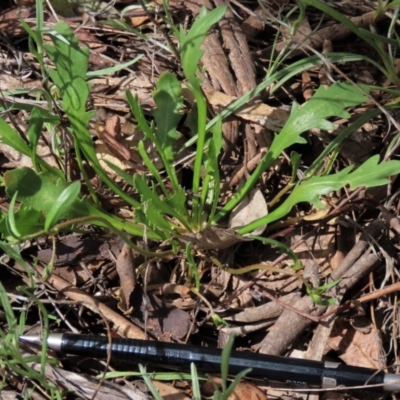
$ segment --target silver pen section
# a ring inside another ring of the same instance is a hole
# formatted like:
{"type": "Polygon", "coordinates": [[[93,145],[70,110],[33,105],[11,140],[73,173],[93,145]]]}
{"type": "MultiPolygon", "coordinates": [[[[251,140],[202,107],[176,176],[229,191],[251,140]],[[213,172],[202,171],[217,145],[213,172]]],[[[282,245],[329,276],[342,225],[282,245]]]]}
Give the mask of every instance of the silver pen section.
{"type": "MultiPolygon", "coordinates": [[[[232,351],[230,355],[229,368],[229,374],[235,375],[247,368],[252,368],[247,377],[310,387],[333,388],[339,386],[345,387],[369,385],[367,390],[396,392],[400,390],[400,375],[392,374],[387,374],[382,371],[366,368],[345,365],[340,363],[324,362],[309,360],[266,355],[247,352],[232,351]]],[[[141,363],[168,366],[175,369],[190,370],[190,363],[194,363],[199,371],[211,373],[219,373],[222,359],[221,349],[169,343],[130,339],[112,339],[111,348],[107,337],[101,336],[90,336],[65,333],[63,334],[50,334],[47,339],[47,346],[53,350],[76,355],[106,359],[111,349],[111,360],[126,365],[131,366],[141,363]]],[[[40,336],[36,335],[20,336],[20,340],[41,346],[42,341],[40,336]]]]}

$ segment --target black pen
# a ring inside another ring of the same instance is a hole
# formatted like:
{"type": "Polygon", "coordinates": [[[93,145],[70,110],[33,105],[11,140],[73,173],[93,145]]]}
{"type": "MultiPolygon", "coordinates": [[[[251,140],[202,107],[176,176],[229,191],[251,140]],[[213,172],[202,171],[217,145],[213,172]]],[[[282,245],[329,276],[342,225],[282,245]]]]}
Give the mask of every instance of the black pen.
{"type": "MultiPolygon", "coordinates": [[[[274,356],[237,351],[232,351],[229,360],[229,375],[235,375],[247,368],[253,368],[247,377],[311,387],[327,388],[372,385],[368,390],[400,391],[400,375],[394,374],[387,374],[382,371],[366,368],[350,366],[338,363],[274,356]]],[[[112,339],[111,350],[111,359],[129,365],[144,363],[163,365],[184,370],[190,370],[190,363],[194,363],[198,370],[209,373],[219,373],[221,366],[221,349],[132,339],[112,339]]],[[[99,336],[94,337],[83,335],[65,333],[63,334],[50,334],[47,339],[47,346],[54,350],[76,355],[106,359],[108,353],[109,345],[107,337],[99,336]]],[[[39,335],[20,336],[20,340],[34,344],[41,345],[42,341],[39,335]]]]}

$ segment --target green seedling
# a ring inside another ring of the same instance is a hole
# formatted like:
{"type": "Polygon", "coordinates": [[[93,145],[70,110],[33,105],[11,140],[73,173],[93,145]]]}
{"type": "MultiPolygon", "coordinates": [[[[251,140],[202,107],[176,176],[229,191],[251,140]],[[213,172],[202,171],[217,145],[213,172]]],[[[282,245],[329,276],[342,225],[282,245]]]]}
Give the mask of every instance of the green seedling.
{"type": "Polygon", "coordinates": [[[314,288],[307,284],[306,286],[306,290],[308,294],[314,303],[314,304],[323,306],[327,306],[336,305],[337,303],[337,299],[333,298],[325,298],[324,299],[323,294],[327,291],[340,283],[341,279],[340,279],[333,281],[324,285],[314,288]]]}
{"type": "Polygon", "coordinates": [[[235,389],[239,383],[245,376],[247,373],[251,372],[251,368],[246,369],[242,371],[234,377],[233,381],[228,385],[229,369],[229,358],[231,353],[234,340],[234,338],[231,334],[228,341],[224,347],[222,351],[221,373],[221,388],[216,388],[213,398],[213,400],[227,400],[233,393],[235,389]]]}
{"type": "MultiPolygon", "coordinates": [[[[165,73],[157,82],[153,96],[157,106],[153,113],[154,123],[148,124],[137,101],[128,93],[127,97],[139,126],[146,133],[146,138],[154,143],[164,165],[171,188],[167,190],[163,179],[144,149],[143,142],[139,143],[139,152],[156,182],[149,182],[142,176],[124,177],[134,185],[141,197],[141,203],[128,196],[111,180],[101,167],[97,158],[87,126],[93,113],[85,111],[89,92],[89,85],[86,81],[88,61],[88,50],[79,48],[78,41],[66,24],[60,22],[50,34],[54,45],[43,46],[57,67],[48,73],[60,92],[63,109],[70,123],[75,145],[77,160],[91,195],[91,201],[80,196],[76,185],[71,189],[61,174],[36,156],[36,148],[39,134],[45,122],[59,123],[57,119],[47,112],[37,110],[31,114],[28,145],[0,118],[0,128],[4,127],[2,141],[12,146],[33,159],[36,172],[23,167],[6,173],[4,178],[7,194],[20,202],[20,209],[3,217],[2,226],[3,237],[20,241],[44,232],[53,233],[60,229],[58,222],[69,220],[78,223],[80,218],[102,226],[106,225],[136,236],[143,236],[143,228],[138,223],[129,223],[107,214],[97,207],[97,198],[83,167],[82,156],[86,158],[101,179],[118,195],[134,208],[136,221],[147,227],[146,234],[149,239],[170,239],[185,231],[200,231],[203,207],[206,202],[212,202],[212,208],[215,212],[218,201],[219,182],[217,157],[222,144],[221,124],[216,124],[210,139],[210,153],[205,155],[203,147],[198,147],[196,158],[205,164],[208,191],[203,189],[200,203],[189,212],[186,205],[187,197],[177,180],[177,173],[173,166],[175,153],[173,146],[178,138],[177,126],[181,118],[183,101],[180,84],[173,74],[165,73]],[[30,218],[25,219],[29,211],[30,218]]],[[[209,29],[223,14],[225,8],[219,8],[208,14],[203,10],[199,18],[187,35],[181,32],[183,64],[197,102],[199,126],[197,132],[205,139],[206,110],[205,99],[200,90],[200,82],[195,76],[198,61],[202,54],[198,47],[209,29]]],[[[199,186],[201,175],[197,166],[194,186],[199,186]]]]}
{"type": "MultiPolygon", "coordinates": [[[[126,194],[105,172],[98,161],[87,125],[93,113],[85,111],[90,88],[87,82],[88,50],[79,47],[77,39],[66,23],[58,23],[50,33],[54,45],[43,45],[56,67],[47,72],[59,90],[62,107],[70,123],[78,163],[90,194],[90,199],[80,195],[78,185],[66,181],[61,173],[36,156],[38,138],[44,123],[58,123],[58,119],[47,111],[33,110],[28,132],[29,144],[25,143],[1,118],[2,140],[33,159],[35,172],[24,167],[6,173],[3,178],[7,193],[14,202],[20,202],[19,209],[3,216],[0,226],[3,237],[13,241],[19,241],[46,233],[54,233],[87,222],[108,228],[122,236],[124,232],[142,238],[145,228],[148,239],[170,240],[175,249],[181,236],[186,233],[200,234],[198,248],[202,245],[202,235],[206,235],[243,200],[245,195],[256,185],[261,175],[292,145],[306,143],[301,134],[312,128],[333,129],[334,125],[327,118],[338,117],[347,119],[350,115],[346,109],[364,103],[369,88],[365,86],[361,90],[347,83],[335,83],[327,89],[321,87],[309,101],[301,106],[294,104],[291,114],[283,128],[275,137],[269,150],[249,178],[228,203],[217,212],[220,185],[218,157],[222,147],[222,119],[261,90],[272,77],[268,77],[254,92],[241,98],[207,125],[206,99],[201,91],[201,82],[196,75],[198,62],[203,54],[199,47],[208,31],[222,16],[225,11],[224,6],[208,13],[203,9],[189,32],[180,31],[182,67],[195,100],[196,124],[191,123],[192,132],[197,142],[194,165],[193,190],[191,197],[180,185],[174,165],[180,155],[176,146],[179,138],[178,127],[181,122],[183,101],[181,85],[176,76],[168,72],[159,77],[152,95],[156,105],[151,122],[145,116],[137,99],[128,91],[127,98],[137,122],[137,128],[144,132],[146,138],[138,144],[138,151],[151,174],[150,178],[137,174],[132,176],[108,163],[127,182],[133,185],[140,197],[140,202],[126,194]],[[124,221],[101,210],[95,193],[83,167],[84,156],[104,183],[134,209],[134,222],[124,221]],[[164,171],[159,171],[146,151],[145,140],[153,143],[163,164],[164,171]],[[188,208],[189,199],[193,205],[188,208]]],[[[380,163],[376,155],[355,170],[349,167],[335,174],[321,168],[323,158],[319,158],[306,172],[303,180],[296,182],[296,172],[300,162],[299,155],[293,155],[292,179],[281,195],[287,197],[267,215],[243,227],[236,228],[239,235],[248,234],[286,216],[297,203],[304,202],[321,207],[320,195],[326,195],[347,185],[352,189],[382,185],[388,182],[388,177],[400,173],[400,162],[394,161],[380,163]]],[[[301,68],[317,65],[321,60],[311,58],[296,65],[283,76],[279,71],[274,76],[280,85],[301,68]]],[[[349,134],[350,126],[325,153],[333,152],[349,134]]],[[[335,55],[331,59],[341,61],[351,56],[335,55]]]]}
{"type": "MultiPolygon", "coordinates": [[[[55,364],[54,360],[48,359],[47,354],[45,340],[44,342],[41,354],[37,355],[33,355],[25,354],[19,346],[18,335],[23,332],[27,315],[23,310],[18,317],[14,312],[6,291],[0,280],[0,307],[3,311],[5,315],[8,327],[7,332],[0,328],[0,368],[4,371],[10,371],[15,374],[22,376],[29,381],[36,381],[40,386],[42,391],[45,391],[51,399],[62,399],[62,394],[52,383],[47,381],[45,374],[45,370],[46,366],[55,364]]],[[[42,320],[44,323],[44,332],[49,332],[49,321],[46,309],[42,303],[32,294],[32,290],[25,287],[18,287],[17,290],[25,296],[29,302],[35,303],[38,307],[42,315],[42,320]]],[[[6,378],[6,374],[2,376],[6,378]]]]}

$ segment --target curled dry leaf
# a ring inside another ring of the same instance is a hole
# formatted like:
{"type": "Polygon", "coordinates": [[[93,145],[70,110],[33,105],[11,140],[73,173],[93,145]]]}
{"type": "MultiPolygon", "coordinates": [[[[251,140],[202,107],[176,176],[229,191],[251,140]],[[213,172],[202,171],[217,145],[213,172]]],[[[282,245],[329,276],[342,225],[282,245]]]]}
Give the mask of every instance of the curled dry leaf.
{"type": "Polygon", "coordinates": [[[132,251],[128,245],[125,243],[116,261],[116,268],[118,275],[120,279],[121,289],[121,294],[120,298],[119,307],[123,312],[127,312],[131,308],[130,299],[131,294],[134,290],[136,285],[136,276],[133,256],[132,251]]]}
{"type": "MultiPolygon", "coordinates": [[[[267,204],[264,197],[259,189],[252,189],[244,198],[240,204],[231,212],[229,222],[229,228],[233,229],[242,227],[249,224],[254,221],[261,218],[268,214],[268,209],[267,204]]],[[[266,224],[252,232],[253,235],[258,235],[262,234],[266,227],[266,224]]]]}

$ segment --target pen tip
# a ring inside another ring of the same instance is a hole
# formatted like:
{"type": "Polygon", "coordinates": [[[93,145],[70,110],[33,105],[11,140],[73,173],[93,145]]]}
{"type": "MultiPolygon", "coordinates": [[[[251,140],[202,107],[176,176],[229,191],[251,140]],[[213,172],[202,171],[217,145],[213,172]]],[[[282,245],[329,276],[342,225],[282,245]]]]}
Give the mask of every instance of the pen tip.
{"type": "Polygon", "coordinates": [[[42,340],[40,336],[41,335],[21,335],[23,336],[19,336],[19,340],[22,341],[27,342],[33,344],[40,345],[42,344],[42,340]]]}

